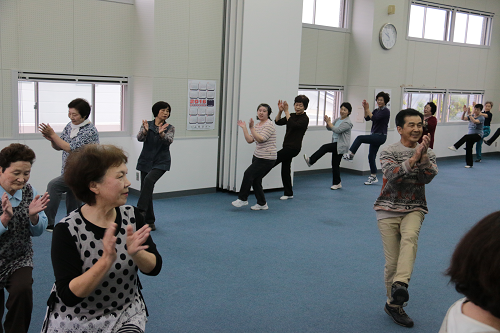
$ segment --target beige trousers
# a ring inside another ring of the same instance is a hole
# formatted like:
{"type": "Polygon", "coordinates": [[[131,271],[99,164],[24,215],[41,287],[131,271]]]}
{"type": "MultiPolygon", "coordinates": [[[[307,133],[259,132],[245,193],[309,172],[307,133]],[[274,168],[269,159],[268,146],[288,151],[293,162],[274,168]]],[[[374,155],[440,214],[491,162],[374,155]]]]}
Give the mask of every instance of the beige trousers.
{"type": "Polygon", "coordinates": [[[387,292],[388,301],[391,301],[391,287],[394,282],[398,281],[408,284],[410,280],[416,256],[418,245],[418,238],[422,223],[424,219],[424,213],[419,211],[414,211],[398,217],[382,219],[378,221],[378,226],[381,234],[385,258],[385,269],[384,273],[387,292]]]}

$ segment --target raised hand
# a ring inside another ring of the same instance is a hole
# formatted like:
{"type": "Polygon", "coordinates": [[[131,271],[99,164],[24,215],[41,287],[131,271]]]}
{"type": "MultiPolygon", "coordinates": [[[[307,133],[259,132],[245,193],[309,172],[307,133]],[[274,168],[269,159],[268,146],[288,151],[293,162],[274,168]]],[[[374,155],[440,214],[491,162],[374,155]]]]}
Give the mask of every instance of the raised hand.
{"type": "Polygon", "coordinates": [[[250,118],[249,123],[249,128],[253,128],[254,126],[254,122],[253,118],[250,118]]]}
{"type": "Polygon", "coordinates": [[[0,218],[1,222],[4,226],[5,227],[7,227],[8,223],[12,217],[13,215],[13,211],[12,206],[8,198],[7,193],[4,193],[1,198],[1,204],[3,213],[0,218]]]}
{"type": "Polygon", "coordinates": [[[133,233],[133,228],[129,225],[126,230],[127,232],[127,253],[133,257],[140,251],[146,249],[150,246],[146,245],[143,245],[148,238],[150,234],[151,228],[147,225],[145,225],[140,229],[133,233]]]}
{"type": "Polygon", "coordinates": [[[369,103],[365,100],[363,100],[362,103],[362,105],[365,110],[369,109],[369,103]]]}
{"type": "Polygon", "coordinates": [[[163,125],[159,127],[159,134],[163,133],[169,125],[169,124],[165,122],[165,124],[163,124],[163,125]]]}
{"type": "Polygon", "coordinates": [[[327,115],[324,115],[324,121],[327,123],[331,122],[331,118],[327,115]]]}
{"type": "Polygon", "coordinates": [[[42,196],[40,195],[35,196],[35,197],[32,201],[29,206],[29,215],[32,216],[37,214],[42,211],[46,208],[49,201],[50,201],[49,196],[49,195],[46,191],[42,196]]]}
{"type": "Polygon", "coordinates": [[[238,119],[237,125],[242,128],[246,128],[246,124],[245,121],[239,120],[238,119]]]}
{"type": "Polygon", "coordinates": [[[50,124],[41,123],[39,126],[39,130],[45,139],[52,141],[51,140],[51,138],[54,134],[55,136],[55,131],[53,129],[50,125],[50,124]]]}
{"type": "Polygon", "coordinates": [[[468,114],[470,114],[471,110],[469,106],[468,108],[465,104],[463,107],[463,111],[467,113],[468,114]]]}
{"type": "Polygon", "coordinates": [[[116,223],[112,223],[106,230],[102,241],[103,243],[103,253],[102,257],[105,258],[109,258],[111,262],[115,261],[117,256],[116,249],[116,241],[117,237],[115,236],[117,225],[116,223]]]}
{"type": "Polygon", "coordinates": [[[149,126],[147,120],[142,120],[142,124],[144,129],[144,134],[148,134],[147,133],[149,129],[149,126]]]}
{"type": "Polygon", "coordinates": [[[289,107],[287,102],[285,100],[283,103],[285,113],[286,112],[288,112],[289,107]]]}
{"type": "Polygon", "coordinates": [[[281,100],[279,100],[278,103],[278,108],[280,112],[284,111],[283,101],[281,100]]]}

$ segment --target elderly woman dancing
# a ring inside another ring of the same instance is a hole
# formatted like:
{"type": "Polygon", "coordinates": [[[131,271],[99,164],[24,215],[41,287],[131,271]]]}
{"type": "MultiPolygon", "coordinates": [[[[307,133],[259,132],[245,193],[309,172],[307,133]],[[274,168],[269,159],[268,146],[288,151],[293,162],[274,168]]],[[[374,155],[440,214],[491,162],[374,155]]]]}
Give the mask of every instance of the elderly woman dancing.
{"type": "Polygon", "coordinates": [[[126,166],[127,158],[121,149],[111,145],[96,145],[92,144],[70,154],[66,163],[65,180],[78,198],[86,204],[74,211],[56,225],[52,240],[52,263],[56,280],[48,302],[48,309],[44,325],[44,332],[58,332],[65,331],[94,333],[101,332],[144,332],[147,319],[145,303],[139,289],[138,270],[147,275],[158,275],[162,266],[162,259],[150,235],[150,229],[136,208],[126,205],[130,183],[126,176],[128,171],[126,166]]]}
{"type": "Polygon", "coordinates": [[[35,153],[27,146],[16,142],[0,150],[0,194],[1,198],[0,221],[0,332],[10,333],[15,332],[28,332],[30,324],[33,305],[32,286],[33,253],[31,236],[41,236],[47,224],[47,218],[43,212],[49,200],[47,192],[42,196],[38,195],[36,190],[28,183],[32,165],[35,159],[35,153]],[[1,321],[4,312],[4,288],[9,294],[6,306],[8,310],[2,329],[1,321]]]}

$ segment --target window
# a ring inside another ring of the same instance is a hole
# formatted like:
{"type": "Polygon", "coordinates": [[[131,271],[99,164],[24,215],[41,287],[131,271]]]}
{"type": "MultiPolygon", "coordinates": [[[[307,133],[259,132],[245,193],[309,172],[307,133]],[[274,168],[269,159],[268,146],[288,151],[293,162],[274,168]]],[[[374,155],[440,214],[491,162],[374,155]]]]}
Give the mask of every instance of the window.
{"type": "Polygon", "coordinates": [[[403,104],[403,109],[412,108],[419,111],[423,113],[424,108],[427,103],[432,102],[436,103],[437,109],[435,116],[440,123],[443,108],[443,104],[445,97],[445,90],[431,90],[409,89],[405,89],[404,93],[403,104]]]}
{"type": "Polygon", "coordinates": [[[461,118],[464,105],[472,108],[475,103],[482,103],[484,95],[484,91],[463,91],[447,89],[429,89],[405,88],[404,91],[403,104],[402,108],[412,108],[422,112],[426,104],[431,101],[435,103],[437,107],[437,111],[435,115],[439,122],[462,122],[461,118]]]}
{"type": "Polygon", "coordinates": [[[302,22],[307,24],[318,25],[337,28],[347,28],[346,18],[347,6],[348,0],[303,0],[303,11],[302,22]]]}
{"type": "Polygon", "coordinates": [[[18,99],[19,133],[37,133],[39,123],[49,123],[56,132],[61,132],[68,122],[68,103],[75,98],[84,98],[91,104],[90,120],[100,132],[112,132],[123,131],[124,102],[128,83],[128,79],[124,77],[105,77],[39,74],[36,73],[18,73],[18,99]]]}
{"type": "Polygon", "coordinates": [[[483,99],[484,92],[478,92],[456,91],[450,91],[448,97],[448,110],[446,120],[448,122],[454,122],[461,121],[461,117],[463,112],[463,107],[464,105],[472,109],[474,104],[482,103],[483,99]]]}
{"type": "Polygon", "coordinates": [[[301,86],[299,89],[298,94],[306,95],[309,99],[309,104],[306,112],[309,118],[309,126],[325,126],[324,117],[326,115],[333,119],[339,116],[339,111],[342,101],[343,87],[313,87],[301,86]]]}
{"type": "Polygon", "coordinates": [[[410,7],[410,13],[408,29],[408,37],[474,45],[490,45],[492,19],[494,15],[493,13],[478,11],[452,6],[436,4],[424,1],[413,0],[410,7]]]}

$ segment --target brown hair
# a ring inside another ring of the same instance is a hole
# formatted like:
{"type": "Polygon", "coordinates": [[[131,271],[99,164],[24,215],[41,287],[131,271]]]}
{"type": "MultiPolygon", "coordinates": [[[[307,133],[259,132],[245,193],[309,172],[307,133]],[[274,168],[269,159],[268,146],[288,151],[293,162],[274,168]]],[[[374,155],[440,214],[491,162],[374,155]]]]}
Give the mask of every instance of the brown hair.
{"type": "Polygon", "coordinates": [[[33,165],[34,159],[35,161],[36,156],[33,150],[26,145],[18,143],[13,143],[8,146],[4,148],[0,151],[0,165],[3,173],[13,162],[22,161],[26,161],[33,165]]]}
{"type": "Polygon", "coordinates": [[[91,182],[101,182],[104,176],[109,168],[119,166],[123,163],[127,163],[128,159],[124,152],[121,148],[111,145],[88,144],[70,153],[66,162],[64,174],[64,179],[77,198],[86,203],[92,205],[96,203],[95,193],[90,190],[90,186],[91,182]]]}
{"type": "Polygon", "coordinates": [[[452,256],[450,266],[446,272],[446,275],[450,276],[450,282],[454,283],[457,291],[463,294],[472,302],[476,305],[489,312],[496,317],[500,319],[500,210],[485,217],[474,226],[463,237],[458,244],[452,256]]]}

